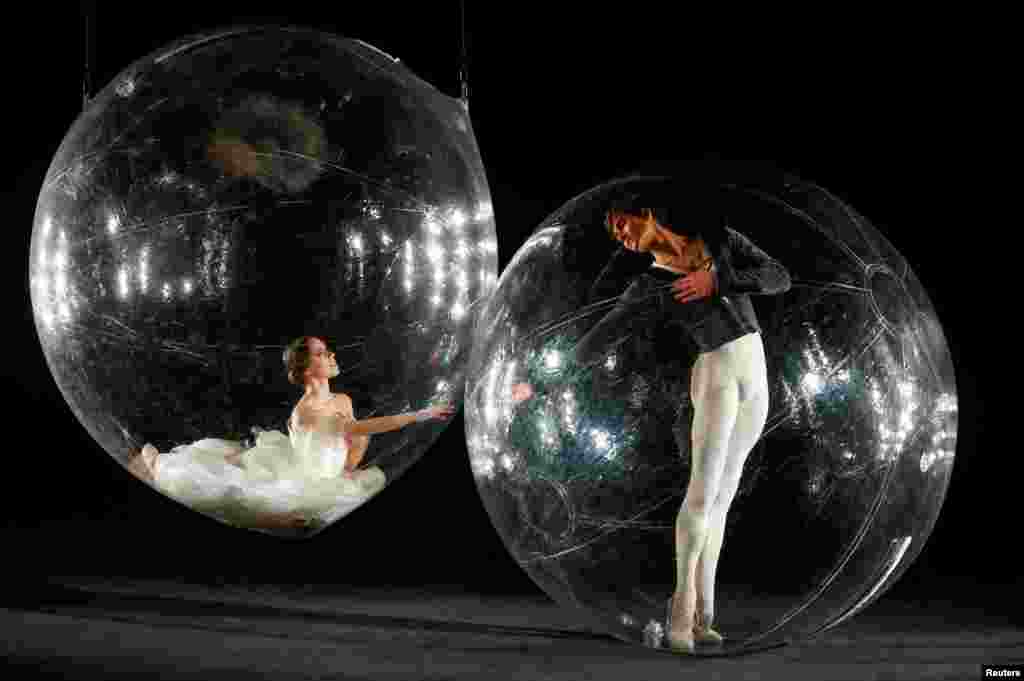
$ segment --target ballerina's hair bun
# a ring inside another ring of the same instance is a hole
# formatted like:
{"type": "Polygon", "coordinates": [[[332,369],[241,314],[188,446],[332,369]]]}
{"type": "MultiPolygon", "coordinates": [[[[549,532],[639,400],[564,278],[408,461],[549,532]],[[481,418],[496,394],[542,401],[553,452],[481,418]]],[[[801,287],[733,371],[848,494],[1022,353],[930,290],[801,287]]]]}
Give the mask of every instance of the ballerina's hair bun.
{"type": "Polygon", "coordinates": [[[294,385],[303,385],[303,375],[310,364],[311,358],[308,341],[310,337],[306,336],[302,336],[290,342],[283,353],[283,359],[287,372],[287,377],[289,382],[294,385]]]}

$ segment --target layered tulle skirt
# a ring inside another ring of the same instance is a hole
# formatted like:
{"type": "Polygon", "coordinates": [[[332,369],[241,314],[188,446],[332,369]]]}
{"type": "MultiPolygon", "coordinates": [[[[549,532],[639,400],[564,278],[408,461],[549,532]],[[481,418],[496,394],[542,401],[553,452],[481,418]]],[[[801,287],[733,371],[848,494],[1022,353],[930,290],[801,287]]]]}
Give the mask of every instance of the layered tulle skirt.
{"type": "Polygon", "coordinates": [[[330,523],[356,508],[381,489],[386,481],[382,471],[376,467],[348,472],[343,470],[344,450],[326,450],[315,445],[298,446],[284,433],[272,430],[259,433],[254,447],[246,449],[237,441],[208,438],[176,447],[169,452],[158,454],[153,467],[153,483],[168,495],[198,511],[215,516],[229,523],[243,525],[260,525],[269,516],[289,516],[317,523],[330,523]],[[323,463],[341,457],[333,467],[323,463]]]}

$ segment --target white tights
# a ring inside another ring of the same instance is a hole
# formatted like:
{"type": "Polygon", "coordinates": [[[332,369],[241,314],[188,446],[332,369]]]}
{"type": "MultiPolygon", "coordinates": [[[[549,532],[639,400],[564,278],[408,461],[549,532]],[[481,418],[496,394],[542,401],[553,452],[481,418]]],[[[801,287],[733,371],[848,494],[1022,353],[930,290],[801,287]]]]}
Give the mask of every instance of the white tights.
{"type": "Polygon", "coordinates": [[[764,349],[760,334],[752,332],[715,350],[699,355],[691,374],[691,394],[694,410],[692,429],[692,466],[687,492],[676,521],[676,593],[672,611],[673,629],[692,628],[694,619],[709,628],[714,618],[715,573],[723,543],[726,515],[737,491],[746,458],[760,436],[766,421],[769,397],[764,349]]]}

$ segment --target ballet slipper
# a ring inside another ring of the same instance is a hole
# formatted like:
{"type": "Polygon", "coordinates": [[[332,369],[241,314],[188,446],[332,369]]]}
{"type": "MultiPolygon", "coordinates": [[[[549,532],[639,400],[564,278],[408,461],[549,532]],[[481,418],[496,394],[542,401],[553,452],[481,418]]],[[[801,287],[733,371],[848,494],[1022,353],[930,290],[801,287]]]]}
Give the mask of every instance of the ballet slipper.
{"type": "Polygon", "coordinates": [[[713,629],[709,624],[705,626],[704,619],[700,614],[700,609],[694,619],[693,633],[697,643],[717,645],[722,643],[724,639],[722,635],[713,629]]]}
{"type": "Polygon", "coordinates": [[[694,638],[697,643],[717,645],[722,643],[724,639],[722,635],[709,626],[707,627],[695,625],[693,629],[694,638]]]}
{"type": "Polygon", "coordinates": [[[670,598],[667,603],[665,631],[666,629],[669,646],[674,652],[695,653],[694,629],[691,628],[685,631],[673,629],[672,624],[672,606],[673,598],[670,598]]]}
{"type": "Polygon", "coordinates": [[[687,635],[681,632],[669,629],[668,636],[669,647],[675,652],[687,653],[691,654],[695,652],[695,644],[692,631],[687,635]]]}

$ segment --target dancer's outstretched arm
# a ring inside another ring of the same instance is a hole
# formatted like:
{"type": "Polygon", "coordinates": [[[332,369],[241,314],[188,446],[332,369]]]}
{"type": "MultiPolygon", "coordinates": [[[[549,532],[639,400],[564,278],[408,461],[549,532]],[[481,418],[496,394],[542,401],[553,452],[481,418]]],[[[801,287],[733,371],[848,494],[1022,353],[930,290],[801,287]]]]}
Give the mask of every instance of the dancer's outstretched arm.
{"type": "MultiPolygon", "coordinates": [[[[650,322],[652,315],[658,315],[656,297],[647,292],[646,287],[635,282],[627,290],[620,295],[613,308],[594,324],[573,348],[574,360],[578,367],[585,368],[604,360],[611,346],[618,344],[632,334],[635,327],[650,322]]],[[[520,381],[512,386],[511,398],[516,403],[532,398],[534,394],[533,385],[520,381]]]]}
{"type": "Polygon", "coordinates": [[[298,414],[299,423],[308,429],[319,429],[343,435],[361,436],[398,430],[416,422],[447,419],[455,413],[455,408],[449,405],[431,407],[414,412],[358,420],[344,414],[322,415],[314,409],[301,409],[298,414]]]}
{"type": "Polygon", "coordinates": [[[653,311],[651,307],[652,302],[643,286],[634,282],[619,298],[614,307],[591,327],[575,346],[574,350],[576,362],[581,366],[587,366],[602,360],[607,353],[609,346],[624,339],[632,333],[634,324],[643,322],[653,311]]]}
{"type": "Polygon", "coordinates": [[[413,423],[436,419],[441,420],[451,417],[454,413],[454,408],[449,405],[427,408],[418,411],[389,416],[377,417],[360,420],[355,420],[338,417],[337,426],[340,432],[352,435],[367,435],[392,431],[401,429],[413,423]]]}
{"type": "Polygon", "coordinates": [[[399,430],[411,424],[436,419],[446,419],[456,413],[454,408],[447,406],[442,407],[432,407],[415,412],[410,412],[406,414],[396,414],[392,416],[379,416],[372,419],[350,420],[339,417],[337,426],[340,431],[352,435],[371,435],[375,433],[384,433],[394,430],[399,430]]]}

